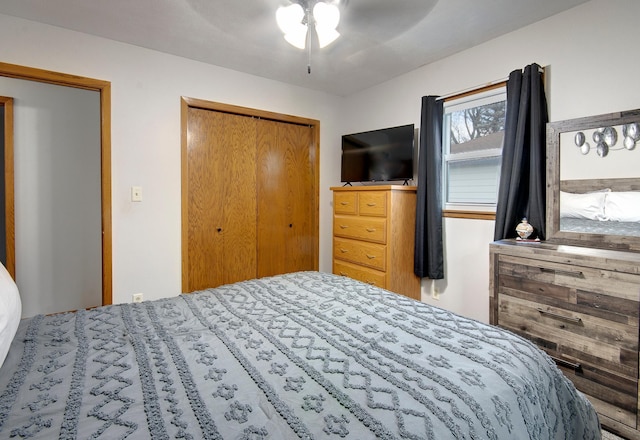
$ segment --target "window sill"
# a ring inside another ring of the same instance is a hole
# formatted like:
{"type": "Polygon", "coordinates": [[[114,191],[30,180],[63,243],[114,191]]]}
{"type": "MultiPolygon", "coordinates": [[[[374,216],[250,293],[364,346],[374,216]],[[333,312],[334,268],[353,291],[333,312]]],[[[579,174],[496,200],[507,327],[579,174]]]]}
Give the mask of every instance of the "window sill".
{"type": "Polygon", "coordinates": [[[443,210],[443,217],[446,218],[476,219],[479,220],[495,220],[495,212],[474,211],[468,210],[443,210]]]}

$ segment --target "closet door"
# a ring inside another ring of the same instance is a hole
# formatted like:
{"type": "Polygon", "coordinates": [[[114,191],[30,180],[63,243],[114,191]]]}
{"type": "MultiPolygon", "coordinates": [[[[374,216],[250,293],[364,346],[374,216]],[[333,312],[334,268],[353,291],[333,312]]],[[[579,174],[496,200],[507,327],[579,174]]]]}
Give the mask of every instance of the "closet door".
{"type": "Polygon", "coordinates": [[[310,126],[261,119],[258,123],[257,152],[258,242],[258,262],[257,273],[259,277],[304,270],[313,270],[315,262],[314,225],[316,199],[313,193],[314,185],[314,160],[313,131],[310,126]]]}
{"type": "Polygon", "coordinates": [[[188,210],[188,222],[186,234],[187,244],[183,257],[189,260],[182,266],[188,271],[187,286],[182,289],[187,292],[253,278],[256,272],[256,118],[190,107],[188,111],[187,150],[187,196],[182,208],[188,210]]]}

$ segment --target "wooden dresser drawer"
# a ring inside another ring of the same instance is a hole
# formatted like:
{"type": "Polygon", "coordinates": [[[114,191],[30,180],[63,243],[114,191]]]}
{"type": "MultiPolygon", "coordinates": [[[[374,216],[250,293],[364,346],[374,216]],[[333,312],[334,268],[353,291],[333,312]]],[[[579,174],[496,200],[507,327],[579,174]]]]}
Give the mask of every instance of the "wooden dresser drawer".
{"type": "Polygon", "coordinates": [[[386,288],[386,274],[376,270],[340,261],[334,260],[333,273],[340,275],[345,276],[382,288],[386,288]]]}
{"type": "Polygon", "coordinates": [[[506,294],[500,294],[498,298],[499,318],[498,324],[524,335],[563,358],[567,357],[578,360],[592,358],[604,362],[611,362],[616,364],[614,369],[618,369],[621,374],[637,372],[638,361],[633,354],[638,348],[638,322],[624,322],[598,317],[588,313],[569,310],[506,294]]]}
{"type": "Polygon", "coordinates": [[[638,310],[630,310],[629,306],[637,304],[639,295],[640,275],[590,267],[559,263],[543,260],[530,259],[511,256],[500,256],[498,267],[502,288],[524,291],[565,302],[615,309],[619,308],[618,313],[626,315],[630,313],[637,318],[638,310]],[[607,304],[602,304],[602,295],[607,295],[607,304]]]}
{"type": "Polygon", "coordinates": [[[363,192],[358,195],[358,213],[362,216],[386,216],[387,210],[387,193],[382,191],[366,191],[368,192],[363,192]]]}
{"type": "Polygon", "coordinates": [[[635,427],[638,401],[638,336],[639,332],[638,305],[640,275],[581,265],[503,255],[499,255],[496,261],[497,275],[497,324],[523,336],[545,350],[579,389],[591,397],[599,412],[616,421],[635,427]]]}
{"type": "Polygon", "coordinates": [[[351,187],[332,187],[333,195],[333,272],[351,277],[415,299],[421,300],[421,281],[413,271],[415,232],[416,187],[393,185],[364,185],[351,187]]]}
{"type": "Polygon", "coordinates": [[[629,426],[635,426],[636,422],[638,383],[638,355],[637,351],[638,331],[637,322],[621,322],[598,317],[588,313],[582,313],[506,294],[498,294],[498,324],[532,341],[549,354],[560,368],[574,383],[579,390],[598,400],[597,411],[629,426]]]}
{"type": "Polygon", "coordinates": [[[386,220],[381,218],[352,217],[335,215],[334,220],[333,228],[335,236],[364,240],[384,244],[386,243],[386,220]]]}
{"type": "Polygon", "coordinates": [[[334,252],[334,258],[349,261],[354,263],[371,267],[382,271],[386,271],[386,249],[385,245],[357,241],[353,241],[348,239],[334,238],[333,246],[334,252]]]}
{"type": "Polygon", "coordinates": [[[353,192],[334,192],[334,213],[339,214],[353,215],[357,214],[357,193],[353,192]]]}

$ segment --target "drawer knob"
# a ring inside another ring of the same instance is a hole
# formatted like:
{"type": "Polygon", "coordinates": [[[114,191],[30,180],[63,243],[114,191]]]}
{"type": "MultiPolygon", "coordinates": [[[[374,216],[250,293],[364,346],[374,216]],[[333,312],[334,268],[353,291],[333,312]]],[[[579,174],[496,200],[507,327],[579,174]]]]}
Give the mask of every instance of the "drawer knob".
{"type": "Polygon", "coordinates": [[[340,204],[343,206],[345,206],[349,205],[349,202],[341,202],[340,204]]]}
{"type": "Polygon", "coordinates": [[[342,229],[346,229],[349,227],[346,225],[340,225],[340,228],[342,229]]]}
{"type": "Polygon", "coordinates": [[[372,207],[376,206],[378,204],[374,203],[367,203],[367,206],[372,207]]]}
{"type": "Polygon", "coordinates": [[[346,253],[349,251],[345,249],[343,249],[341,247],[340,252],[342,253],[346,253]]]}
{"type": "Polygon", "coordinates": [[[366,231],[369,232],[374,232],[377,230],[374,228],[367,228],[366,231]]]}
{"type": "Polygon", "coordinates": [[[377,257],[374,255],[368,255],[368,254],[365,256],[369,259],[374,259],[377,257]]]}
{"type": "Polygon", "coordinates": [[[537,308],[538,312],[542,315],[544,315],[555,319],[567,321],[576,324],[580,324],[582,321],[580,317],[570,317],[555,313],[551,311],[540,308],[537,308]]]}

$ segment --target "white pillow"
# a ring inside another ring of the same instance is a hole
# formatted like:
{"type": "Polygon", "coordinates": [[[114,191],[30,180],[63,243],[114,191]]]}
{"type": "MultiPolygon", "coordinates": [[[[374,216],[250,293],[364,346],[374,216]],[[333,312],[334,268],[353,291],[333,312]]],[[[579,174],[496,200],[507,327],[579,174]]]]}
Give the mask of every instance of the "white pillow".
{"type": "Polygon", "coordinates": [[[12,278],[4,266],[0,263],[0,365],[1,367],[5,359],[21,318],[21,302],[17,286],[12,278]]]}
{"type": "Polygon", "coordinates": [[[605,213],[609,221],[632,222],[640,222],[640,192],[634,191],[626,191],[624,192],[612,192],[607,194],[605,201],[605,213]]]}
{"type": "Polygon", "coordinates": [[[605,220],[606,218],[604,209],[606,192],[572,193],[560,191],[560,217],[597,220],[605,220]]]}

